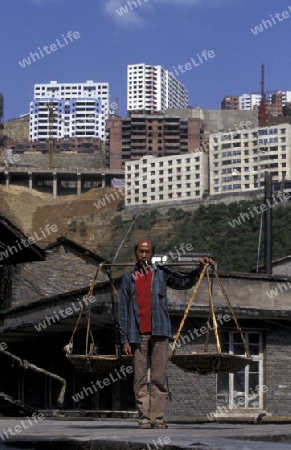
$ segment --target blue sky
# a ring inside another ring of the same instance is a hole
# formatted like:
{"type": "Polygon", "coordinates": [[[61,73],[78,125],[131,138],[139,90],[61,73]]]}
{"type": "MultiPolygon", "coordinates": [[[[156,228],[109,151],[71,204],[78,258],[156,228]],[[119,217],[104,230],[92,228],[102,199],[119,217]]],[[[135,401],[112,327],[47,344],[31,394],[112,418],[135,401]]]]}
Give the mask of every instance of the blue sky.
{"type": "Polygon", "coordinates": [[[135,0],[131,10],[126,0],[1,0],[1,25],[0,29],[2,57],[0,71],[0,92],[4,94],[5,108],[4,121],[29,112],[29,104],[33,96],[33,86],[37,83],[47,83],[54,79],[60,82],[83,82],[90,80],[110,83],[111,102],[119,98],[119,114],[126,115],[126,65],[144,62],[151,65],[160,65],[171,71],[196,59],[204,50],[214,52],[215,56],[183,73],[179,72],[178,78],[189,91],[189,105],[208,109],[220,109],[220,103],[225,95],[239,95],[260,90],[260,72],[262,62],[266,68],[266,89],[291,89],[290,52],[291,30],[291,0],[276,2],[269,0],[135,0]],[[64,45],[49,53],[45,53],[41,59],[23,67],[18,63],[31,54],[56,43],[57,39],[64,45]],[[261,24],[263,20],[271,19],[271,14],[273,18],[272,27],[268,25],[255,35],[250,29],[261,24]],[[76,32],[79,37],[70,41],[66,37],[69,31],[76,32]],[[119,14],[115,11],[127,5],[128,13],[119,14]],[[289,11],[290,17],[282,18],[283,11],[289,11]],[[66,38],[67,45],[62,36],[66,38]]]}

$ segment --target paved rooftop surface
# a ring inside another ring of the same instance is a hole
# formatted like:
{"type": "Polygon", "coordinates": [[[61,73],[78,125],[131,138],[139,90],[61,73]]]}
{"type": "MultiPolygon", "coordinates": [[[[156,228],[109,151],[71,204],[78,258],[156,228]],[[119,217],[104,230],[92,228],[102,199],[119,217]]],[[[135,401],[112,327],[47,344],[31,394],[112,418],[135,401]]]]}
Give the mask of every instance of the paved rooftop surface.
{"type": "Polygon", "coordinates": [[[109,450],[113,449],[124,450],[175,450],[179,449],[204,450],[271,450],[275,449],[282,450],[291,450],[291,424],[286,424],[226,424],[208,422],[204,424],[169,424],[169,428],[165,430],[158,430],[154,429],[144,430],[138,429],[136,421],[128,420],[95,420],[75,420],[43,418],[39,420],[30,418],[1,418],[0,420],[0,450],[12,448],[23,448],[31,450],[47,449],[62,450],[68,449],[73,450],[81,449],[96,450],[109,450]]]}

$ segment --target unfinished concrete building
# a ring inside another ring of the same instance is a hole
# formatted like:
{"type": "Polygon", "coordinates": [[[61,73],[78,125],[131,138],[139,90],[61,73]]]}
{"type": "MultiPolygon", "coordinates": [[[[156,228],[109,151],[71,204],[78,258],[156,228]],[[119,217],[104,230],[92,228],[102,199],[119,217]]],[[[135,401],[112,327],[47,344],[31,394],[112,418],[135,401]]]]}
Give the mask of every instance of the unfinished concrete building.
{"type": "Polygon", "coordinates": [[[182,118],[179,114],[171,115],[166,115],[159,113],[137,113],[129,112],[127,117],[112,117],[107,122],[107,130],[109,134],[106,149],[106,165],[112,169],[122,169],[127,161],[137,160],[145,156],[151,156],[160,157],[190,153],[200,148],[201,142],[203,135],[203,121],[199,118],[182,118]]]}

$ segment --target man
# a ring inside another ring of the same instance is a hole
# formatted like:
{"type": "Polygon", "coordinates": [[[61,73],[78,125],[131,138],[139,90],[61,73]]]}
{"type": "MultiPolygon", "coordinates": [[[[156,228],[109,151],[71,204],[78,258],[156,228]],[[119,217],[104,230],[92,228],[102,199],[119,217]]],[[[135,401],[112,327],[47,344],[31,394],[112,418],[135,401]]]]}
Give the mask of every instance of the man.
{"type": "Polygon", "coordinates": [[[214,260],[207,258],[201,259],[199,269],[194,270],[187,275],[172,271],[163,265],[157,265],[150,263],[155,251],[154,242],[148,238],[142,238],[136,243],[135,248],[136,266],[123,277],[119,297],[118,318],[121,344],[123,353],[129,356],[133,355],[134,375],[134,386],[135,400],[139,415],[139,428],[156,428],[163,429],[168,427],[164,422],[168,394],[166,383],[166,372],[168,356],[168,341],[171,336],[171,325],[168,310],[167,287],[175,289],[189,289],[198,281],[200,272],[205,264],[215,264],[214,260]],[[150,381],[148,386],[148,367],[150,367],[150,381]]]}

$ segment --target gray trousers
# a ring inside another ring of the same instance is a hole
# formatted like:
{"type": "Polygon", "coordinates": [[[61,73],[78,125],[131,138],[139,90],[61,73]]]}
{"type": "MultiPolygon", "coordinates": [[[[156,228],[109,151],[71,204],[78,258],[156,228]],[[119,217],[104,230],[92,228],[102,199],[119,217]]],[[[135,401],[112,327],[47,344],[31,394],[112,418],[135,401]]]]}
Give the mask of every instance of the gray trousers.
{"type": "Polygon", "coordinates": [[[142,344],[133,344],[134,360],[134,386],[135,400],[139,415],[139,420],[148,419],[153,422],[156,421],[163,421],[166,410],[166,406],[168,397],[168,392],[166,384],[166,373],[168,357],[168,338],[161,336],[153,336],[146,334],[142,336],[142,344]],[[148,381],[148,368],[150,369],[148,381]]]}

